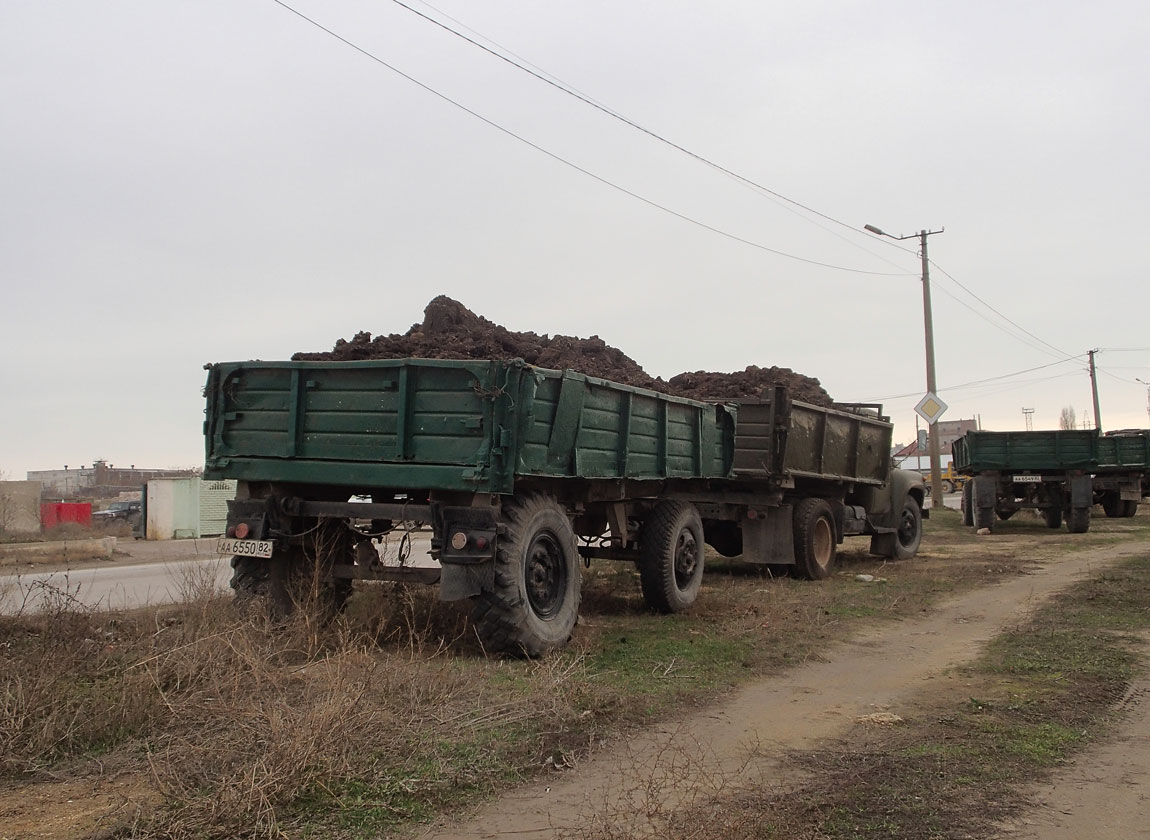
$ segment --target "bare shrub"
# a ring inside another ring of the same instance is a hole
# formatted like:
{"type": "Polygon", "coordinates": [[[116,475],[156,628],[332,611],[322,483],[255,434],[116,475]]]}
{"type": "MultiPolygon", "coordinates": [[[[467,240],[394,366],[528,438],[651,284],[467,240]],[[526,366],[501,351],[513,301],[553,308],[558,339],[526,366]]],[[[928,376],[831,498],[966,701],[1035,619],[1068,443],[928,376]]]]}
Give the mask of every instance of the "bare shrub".
{"type": "Polygon", "coordinates": [[[89,612],[68,589],[37,582],[26,590],[24,605],[15,616],[0,617],[0,773],[6,775],[34,773],[61,758],[110,748],[121,740],[145,729],[158,713],[154,695],[145,676],[126,672],[133,657],[132,643],[116,618],[89,612]],[[34,613],[26,608],[34,600],[39,610],[34,613]]]}

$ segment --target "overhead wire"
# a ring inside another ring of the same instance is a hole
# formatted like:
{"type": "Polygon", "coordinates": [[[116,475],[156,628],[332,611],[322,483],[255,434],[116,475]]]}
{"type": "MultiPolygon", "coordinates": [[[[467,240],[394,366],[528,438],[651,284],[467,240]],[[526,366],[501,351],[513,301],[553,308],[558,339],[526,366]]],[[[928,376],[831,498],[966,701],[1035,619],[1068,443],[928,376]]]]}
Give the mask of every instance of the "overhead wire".
{"type": "Polygon", "coordinates": [[[837,265],[796,255],[773,248],[722,229],[659,203],[593,172],[553,152],[472,109],[426,83],[421,81],[299,11],[283,0],[270,0],[274,3],[335,39],[436,97],[456,107],[494,129],[532,148],[555,161],[576,171],[602,184],[683,221],[731,240],[768,253],[807,264],[850,273],[874,276],[910,276],[904,273],[879,272],[837,265]]]}
{"type": "MultiPolygon", "coordinates": [[[[595,99],[459,20],[452,17],[425,0],[419,3],[477,36],[472,37],[413,7],[403,0],[391,0],[394,4],[502,61],[646,135],[716,170],[764,195],[801,209],[808,213],[857,233],[856,227],[793,199],[677,143],[595,99]],[[476,38],[481,38],[488,43],[482,43],[476,38]]],[[[993,326],[1034,349],[1064,357],[1072,355],[1041,338],[1001,312],[936,263],[931,262],[939,272],[998,317],[1032,340],[1028,342],[1015,335],[945,290],[941,291],[993,326]],[[1049,349],[1044,351],[1033,341],[1049,349]]],[[[901,266],[808,218],[801,217],[834,236],[895,267],[901,266]]],[[[917,253],[893,240],[879,237],[883,243],[909,254],[917,253]]]]}
{"type": "Polygon", "coordinates": [[[1058,354],[1066,358],[1073,358],[1073,355],[1044,340],[1005,315],[932,260],[928,262],[933,266],[943,275],[997,316],[1031,338],[1058,354]]]}
{"type": "MultiPolygon", "coordinates": [[[[999,381],[1034,372],[1081,359],[1086,355],[1082,354],[1078,357],[1058,360],[1045,364],[1009,373],[936,389],[940,391],[953,391],[999,381]]],[[[874,398],[862,402],[881,402],[912,397],[921,397],[921,390],[904,394],[892,395],[874,398]]]]}
{"type": "MultiPolygon", "coordinates": [[[[397,5],[440,28],[541,81],[670,147],[755,189],[833,223],[858,233],[856,227],[806,205],[759,183],[703,156],[638,123],[606,105],[592,98],[555,76],[539,68],[468,26],[453,18],[448,18],[508,53],[506,55],[447,25],[441,21],[414,8],[402,0],[391,0],[397,5]]],[[[444,14],[429,3],[423,1],[422,5],[444,14]]],[[[910,251],[899,245],[900,250],[910,251]]]]}

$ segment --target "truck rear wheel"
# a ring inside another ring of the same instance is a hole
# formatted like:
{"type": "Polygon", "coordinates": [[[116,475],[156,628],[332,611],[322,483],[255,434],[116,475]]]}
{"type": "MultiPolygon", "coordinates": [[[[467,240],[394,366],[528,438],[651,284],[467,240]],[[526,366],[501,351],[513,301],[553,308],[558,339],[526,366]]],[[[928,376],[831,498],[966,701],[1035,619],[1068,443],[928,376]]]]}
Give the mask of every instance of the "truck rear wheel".
{"type": "Polygon", "coordinates": [[[640,557],[638,565],[642,590],[647,606],[662,613],[673,613],[686,609],[695,601],[700,590],[704,567],[704,536],[702,523],[694,506],[686,502],[666,501],[658,504],[644,523],[640,537],[640,557]]]}
{"type": "Polygon", "coordinates": [[[1063,513],[1060,506],[1043,508],[1041,512],[1044,521],[1047,528],[1052,529],[1059,529],[1062,524],[1063,513]]]}
{"type": "Polygon", "coordinates": [[[503,509],[503,522],[495,564],[493,590],[482,592],[473,598],[473,620],[480,638],[489,650],[535,657],[563,647],[569,641],[578,618],[581,584],[578,550],[571,525],[564,511],[553,498],[543,495],[526,495],[506,504],[503,509]]]}
{"type": "Polygon", "coordinates": [[[1071,509],[1067,518],[1067,525],[1069,533],[1084,533],[1088,531],[1090,523],[1091,511],[1089,507],[1076,507],[1071,509]]]}
{"type": "Polygon", "coordinates": [[[1137,515],[1139,504],[1139,500],[1124,500],[1124,509],[1122,515],[1125,518],[1131,518],[1137,515]]]}
{"type": "Polygon", "coordinates": [[[795,571],[800,576],[811,580],[828,578],[833,569],[837,543],[832,511],[828,502],[818,498],[808,498],[801,501],[794,509],[793,522],[794,547],[796,563],[795,571]]]}

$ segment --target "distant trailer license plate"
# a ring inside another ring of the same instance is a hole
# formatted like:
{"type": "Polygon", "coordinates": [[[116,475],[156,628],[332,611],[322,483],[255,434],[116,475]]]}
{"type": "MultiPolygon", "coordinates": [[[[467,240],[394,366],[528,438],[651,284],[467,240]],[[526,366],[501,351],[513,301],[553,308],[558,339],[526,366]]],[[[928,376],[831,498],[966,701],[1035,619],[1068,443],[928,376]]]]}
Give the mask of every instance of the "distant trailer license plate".
{"type": "Polygon", "coordinates": [[[1042,480],[1042,476],[1038,475],[1013,475],[1013,481],[1017,483],[1040,483],[1042,480]]]}
{"type": "Polygon", "coordinates": [[[219,539],[217,546],[217,552],[222,555],[230,555],[265,558],[271,558],[273,551],[273,541],[230,539],[219,539]]]}

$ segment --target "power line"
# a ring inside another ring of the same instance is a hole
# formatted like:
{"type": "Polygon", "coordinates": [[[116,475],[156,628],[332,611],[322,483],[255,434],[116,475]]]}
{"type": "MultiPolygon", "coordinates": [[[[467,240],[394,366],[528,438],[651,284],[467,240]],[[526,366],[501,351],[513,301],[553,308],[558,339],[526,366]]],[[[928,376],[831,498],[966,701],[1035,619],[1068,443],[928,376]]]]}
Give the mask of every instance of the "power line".
{"type": "MultiPolygon", "coordinates": [[[[697,153],[640,124],[609,107],[593,99],[557,77],[538,68],[470,27],[466,28],[518,59],[517,61],[432,17],[414,8],[401,0],[391,0],[397,5],[453,35],[568,95],[650,137],[757,190],[800,208],[812,214],[857,233],[857,227],[814,209],[752,180],[697,153]]],[[[428,3],[423,4],[439,13],[444,14],[428,3]]],[[[895,246],[906,252],[913,253],[905,247],[895,246]]],[[[448,18],[463,26],[461,22],[453,18],[448,18]]]]}
{"type": "Polygon", "coordinates": [[[935,290],[941,293],[966,309],[977,317],[983,320],[988,324],[1008,336],[1031,348],[1048,355],[1054,355],[1043,347],[1012,332],[1004,326],[1000,322],[993,320],[984,313],[949,291],[945,287],[935,286],[935,290]]]}
{"type": "Polygon", "coordinates": [[[271,1],[335,39],[429,93],[458,108],[489,126],[558,162],[611,188],[686,222],[729,239],[772,254],[808,264],[851,273],[875,276],[913,276],[902,273],[878,272],[841,266],[803,257],[778,250],[731,233],[658,203],[592,172],[552,152],[473,110],[436,89],[408,74],[292,7],[282,0],[271,1]]]}
{"type": "Polygon", "coordinates": [[[931,261],[932,265],[942,274],[957,285],[964,291],[1000,318],[1040,343],[1066,358],[1073,358],[1072,355],[1042,339],[1002,313],[966,286],[940,266],[931,261]]]}
{"type": "MultiPolygon", "coordinates": [[[[1079,356],[1059,360],[1042,365],[1021,370],[1010,373],[950,386],[937,388],[939,392],[957,390],[999,381],[1074,361],[1082,359],[1086,354],[1080,354],[1079,356]]],[[[921,390],[904,394],[884,396],[862,401],[865,402],[884,402],[890,400],[922,396],[921,390]]]]}

